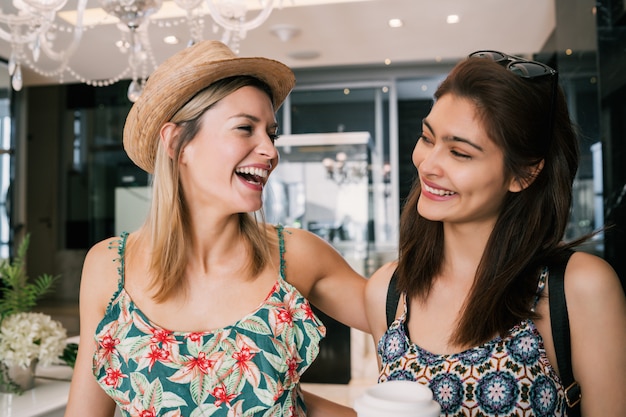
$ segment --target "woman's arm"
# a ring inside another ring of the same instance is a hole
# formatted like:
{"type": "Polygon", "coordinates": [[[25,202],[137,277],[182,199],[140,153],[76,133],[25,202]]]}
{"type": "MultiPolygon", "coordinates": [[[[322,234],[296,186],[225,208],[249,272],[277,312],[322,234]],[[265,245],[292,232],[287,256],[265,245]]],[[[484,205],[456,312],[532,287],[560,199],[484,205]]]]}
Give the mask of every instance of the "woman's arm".
{"type": "Polygon", "coordinates": [[[66,408],[65,417],[110,417],[114,415],[115,403],[102,389],[98,384],[92,372],[93,355],[95,350],[94,337],[97,325],[102,320],[107,304],[117,288],[117,263],[112,262],[116,252],[108,249],[108,240],[94,246],[88,253],[83,266],[80,293],[80,338],[78,352],[71,383],[68,403],[66,408]]]}
{"type": "Polygon", "coordinates": [[[285,230],[285,245],[286,279],[291,283],[318,308],[329,316],[346,325],[370,333],[365,313],[364,292],[367,280],[353,269],[335,248],[319,237],[310,232],[300,229],[290,229],[285,230]]]}
{"type": "Polygon", "coordinates": [[[620,282],[615,272],[608,263],[598,257],[582,252],[575,252],[566,268],[564,284],[570,324],[572,349],[572,368],[574,377],[580,385],[582,395],[581,409],[583,417],[617,417],[626,416],[626,397],[625,393],[626,381],[626,299],[620,282]]]}
{"type": "Polygon", "coordinates": [[[309,392],[303,391],[305,401],[307,409],[307,417],[357,417],[356,413],[352,408],[345,406],[339,404],[323,398],[309,392]]]}

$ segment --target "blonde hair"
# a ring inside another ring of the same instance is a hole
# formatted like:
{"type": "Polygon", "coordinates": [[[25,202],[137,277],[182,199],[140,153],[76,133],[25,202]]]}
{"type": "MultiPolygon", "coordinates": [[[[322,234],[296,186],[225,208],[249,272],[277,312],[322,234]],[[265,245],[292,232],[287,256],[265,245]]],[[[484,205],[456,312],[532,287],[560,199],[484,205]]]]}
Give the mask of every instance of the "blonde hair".
{"type": "MultiPolygon", "coordinates": [[[[186,286],[185,273],[189,254],[188,245],[191,240],[191,232],[185,197],[180,182],[179,160],[182,150],[197,134],[200,129],[201,116],[217,102],[243,86],[254,86],[266,92],[272,98],[270,88],[259,80],[248,76],[237,76],[218,81],[201,91],[176,112],[170,121],[182,127],[173,147],[173,154],[171,158],[159,139],[155,161],[151,207],[144,228],[150,232],[150,258],[151,288],[154,292],[153,297],[157,302],[162,302],[172,295],[174,291],[186,286]]],[[[248,249],[249,261],[244,267],[245,271],[255,276],[261,272],[270,260],[270,250],[266,230],[252,213],[239,213],[239,228],[248,249]]],[[[261,210],[261,219],[265,219],[261,210]]]]}

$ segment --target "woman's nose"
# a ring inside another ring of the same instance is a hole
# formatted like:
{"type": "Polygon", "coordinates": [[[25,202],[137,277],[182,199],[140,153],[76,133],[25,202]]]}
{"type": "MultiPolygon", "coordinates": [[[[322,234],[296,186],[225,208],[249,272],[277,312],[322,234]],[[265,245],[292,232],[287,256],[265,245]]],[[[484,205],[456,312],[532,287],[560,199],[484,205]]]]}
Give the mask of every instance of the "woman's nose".
{"type": "Polygon", "coordinates": [[[427,147],[418,142],[413,150],[412,159],[414,165],[420,172],[420,173],[425,175],[429,173],[437,173],[441,170],[440,163],[440,151],[435,147],[427,147]]]}
{"type": "Polygon", "coordinates": [[[278,158],[278,152],[275,146],[273,136],[266,133],[262,135],[262,139],[257,148],[258,152],[265,156],[269,159],[273,160],[278,158]]]}

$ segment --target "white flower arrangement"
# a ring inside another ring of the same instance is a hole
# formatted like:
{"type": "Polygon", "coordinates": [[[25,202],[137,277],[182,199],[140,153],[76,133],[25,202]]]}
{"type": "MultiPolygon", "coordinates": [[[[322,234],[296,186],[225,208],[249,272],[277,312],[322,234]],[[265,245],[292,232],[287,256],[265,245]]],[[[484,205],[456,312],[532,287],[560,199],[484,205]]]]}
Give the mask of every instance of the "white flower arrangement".
{"type": "Polygon", "coordinates": [[[24,368],[28,367],[33,360],[38,360],[39,364],[45,366],[59,361],[59,357],[63,354],[67,338],[66,329],[57,321],[52,319],[49,315],[35,312],[21,312],[6,316],[2,321],[0,327],[0,359],[7,366],[20,366],[24,368]]]}

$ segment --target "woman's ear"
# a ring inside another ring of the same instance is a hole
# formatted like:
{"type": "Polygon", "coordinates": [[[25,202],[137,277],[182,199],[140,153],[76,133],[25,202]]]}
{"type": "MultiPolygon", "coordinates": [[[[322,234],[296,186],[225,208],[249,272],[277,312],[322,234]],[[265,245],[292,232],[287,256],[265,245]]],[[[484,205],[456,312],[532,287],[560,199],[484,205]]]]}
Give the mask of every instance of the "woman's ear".
{"type": "Polygon", "coordinates": [[[542,158],[537,164],[533,165],[528,168],[528,173],[525,177],[521,178],[517,177],[512,178],[509,187],[509,192],[521,192],[532,184],[542,170],[544,166],[544,161],[542,158]]]}
{"type": "Polygon", "coordinates": [[[179,127],[174,123],[168,122],[161,127],[160,134],[161,145],[166,151],[171,160],[175,157],[175,147],[177,143],[177,139],[179,127]]]}

